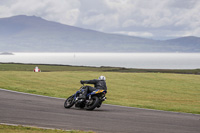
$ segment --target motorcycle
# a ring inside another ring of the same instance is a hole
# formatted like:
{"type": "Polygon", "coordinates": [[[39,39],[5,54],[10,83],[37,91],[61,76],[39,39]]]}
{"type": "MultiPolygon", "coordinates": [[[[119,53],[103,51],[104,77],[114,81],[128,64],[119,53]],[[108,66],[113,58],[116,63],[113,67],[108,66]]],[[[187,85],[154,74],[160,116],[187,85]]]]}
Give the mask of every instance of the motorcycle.
{"type": "Polygon", "coordinates": [[[86,86],[85,87],[83,83],[83,86],[79,88],[81,89],[79,90],[74,94],[66,99],[65,104],[64,102],[64,107],[67,108],[71,108],[75,103],[75,107],[83,109],[84,107],[87,110],[94,110],[96,108],[100,108],[103,101],[107,100],[106,99],[105,94],[106,96],[107,91],[99,89],[96,90],[92,92],[87,94],[86,99],[87,100],[84,100],[80,98],[82,95],[84,91],[84,89],[86,86]]]}

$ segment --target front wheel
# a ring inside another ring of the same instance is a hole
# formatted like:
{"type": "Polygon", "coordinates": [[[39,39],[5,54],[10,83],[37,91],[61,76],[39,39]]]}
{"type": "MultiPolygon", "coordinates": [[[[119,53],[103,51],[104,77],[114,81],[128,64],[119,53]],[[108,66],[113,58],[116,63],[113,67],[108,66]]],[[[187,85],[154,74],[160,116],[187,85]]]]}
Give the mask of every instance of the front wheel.
{"type": "Polygon", "coordinates": [[[67,98],[64,104],[64,107],[67,108],[71,108],[75,103],[74,96],[69,96],[71,97],[67,98]]]}
{"type": "Polygon", "coordinates": [[[97,96],[93,96],[86,105],[86,110],[94,110],[99,104],[99,98],[97,96]]]}

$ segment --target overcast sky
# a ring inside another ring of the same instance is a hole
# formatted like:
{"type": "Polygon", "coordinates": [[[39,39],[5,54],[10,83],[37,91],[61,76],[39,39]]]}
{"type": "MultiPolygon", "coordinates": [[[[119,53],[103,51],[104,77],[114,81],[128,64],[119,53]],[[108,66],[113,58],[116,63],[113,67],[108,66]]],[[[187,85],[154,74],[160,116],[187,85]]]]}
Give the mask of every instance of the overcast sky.
{"type": "Polygon", "coordinates": [[[200,0],[0,0],[0,18],[13,16],[18,15],[27,15],[31,16],[33,15],[41,17],[47,20],[59,22],[65,24],[83,28],[91,29],[101,31],[108,33],[117,33],[130,35],[143,37],[155,39],[164,39],[180,37],[185,36],[196,36],[200,37],[200,0]]]}

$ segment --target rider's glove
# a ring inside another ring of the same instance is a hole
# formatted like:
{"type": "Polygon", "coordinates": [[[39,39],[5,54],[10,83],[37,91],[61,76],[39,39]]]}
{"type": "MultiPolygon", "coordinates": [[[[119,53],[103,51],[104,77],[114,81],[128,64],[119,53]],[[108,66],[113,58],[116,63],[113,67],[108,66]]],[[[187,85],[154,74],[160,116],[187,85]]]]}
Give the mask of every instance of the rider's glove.
{"type": "Polygon", "coordinates": [[[85,83],[81,80],[80,83],[83,84],[85,83]]]}

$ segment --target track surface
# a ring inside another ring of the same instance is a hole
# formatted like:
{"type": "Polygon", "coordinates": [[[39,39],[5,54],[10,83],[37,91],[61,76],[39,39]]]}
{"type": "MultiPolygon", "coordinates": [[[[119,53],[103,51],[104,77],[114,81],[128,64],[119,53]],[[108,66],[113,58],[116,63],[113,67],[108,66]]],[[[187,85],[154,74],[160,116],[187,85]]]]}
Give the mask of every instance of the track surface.
{"type": "Polygon", "coordinates": [[[102,107],[93,111],[87,111],[74,108],[69,109],[65,109],[63,106],[65,100],[63,99],[50,98],[24,94],[2,90],[0,88],[0,123],[5,123],[36,126],[51,128],[56,128],[69,130],[73,129],[80,130],[91,130],[97,132],[104,132],[137,133],[200,133],[200,115],[189,114],[150,110],[141,109],[116,106],[108,105],[102,105],[102,107]]]}

